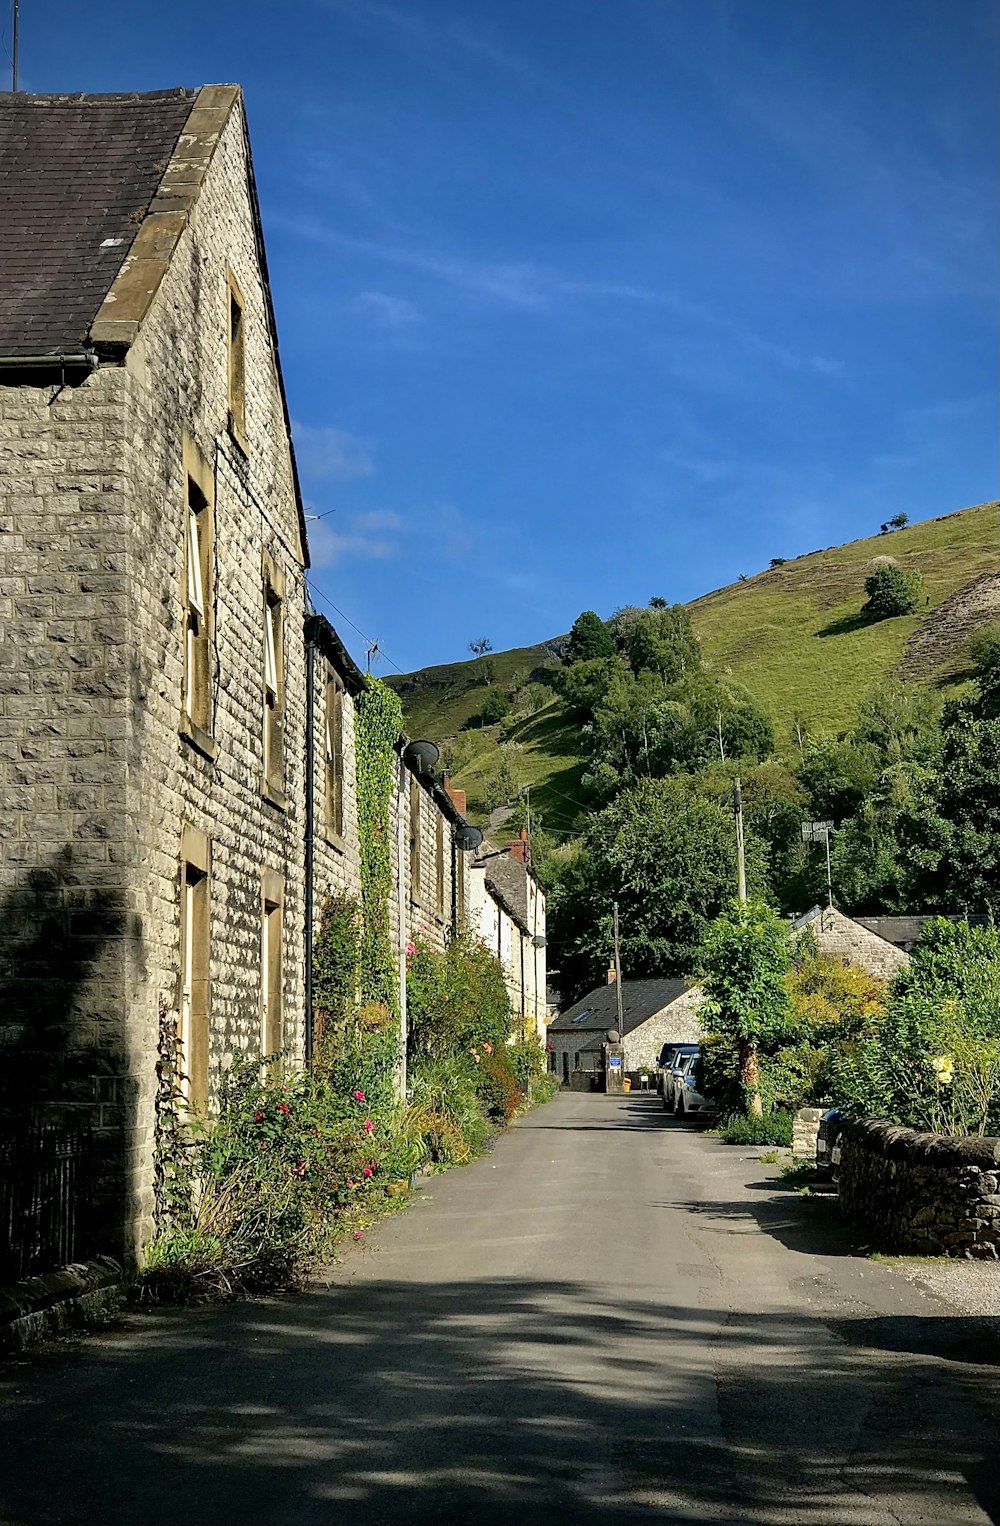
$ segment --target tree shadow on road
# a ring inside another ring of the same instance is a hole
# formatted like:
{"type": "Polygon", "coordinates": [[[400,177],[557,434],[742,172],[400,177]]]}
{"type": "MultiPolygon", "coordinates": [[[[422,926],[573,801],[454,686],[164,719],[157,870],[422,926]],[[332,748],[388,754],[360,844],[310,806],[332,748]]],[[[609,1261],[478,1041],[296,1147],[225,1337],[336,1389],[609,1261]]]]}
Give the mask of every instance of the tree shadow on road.
{"type": "MultiPolygon", "coordinates": [[[[584,1282],[508,1278],[455,1282],[363,1279],[256,1306],[169,1312],[137,1320],[129,1330],[13,1368],[0,1389],[6,1401],[0,1431],[0,1520],[10,1526],[352,1526],[609,1526],[645,1519],[680,1523],[807,1520],[819,1526],[871,1526],[874,1496],[907,1500],[910,1518],[946,1524],[970,1519],[969,1500],[1000,1512],[993,1425],[964,1391],[944,1348],[929,1355],[919,1321],[885,1323],[867,1317],[830,1338],[816,1319],[799,1313],[734,1314],[722,1308],[675,1305],[584,1282]]],[[[996,1371],[964,1365],[982,1399],[994,1391],[996,1371]]]]}

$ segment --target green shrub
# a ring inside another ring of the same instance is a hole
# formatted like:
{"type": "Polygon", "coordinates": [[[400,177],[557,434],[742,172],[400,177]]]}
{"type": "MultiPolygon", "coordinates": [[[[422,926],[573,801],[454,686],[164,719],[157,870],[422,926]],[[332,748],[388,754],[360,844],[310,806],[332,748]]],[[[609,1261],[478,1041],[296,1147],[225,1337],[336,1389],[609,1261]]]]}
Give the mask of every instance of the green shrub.
{"type": "Polygon", "coordinates": [[[490,725],[498,723],[506,719],[510,712],[511,707],[509,698],[505,691],[499,688],[493,687],[487,690],[480,711],[480,719],[484,725],[490,725]]]}
{"type": "Polygon", "coordinates": [[[760,1146],[774,1145],[790,1146],[792,1135],[792,1117],[790,1113],[780,1110],[757,1115],[734,1114],[723,1120],[718,1133],[725,1144],[760,1146]]]}
{"type": "Polygon", "coordinates": [[[344,896],[329,898],[323,908],[320,927],[314,945],[313,978],[313,1000],[317,1038],[320,1042],[329,1027],[343,1027],[356,1004],[360,988],[362,927],[360,905],[354,898],[344,896]]]}
{"type": "Polygon", "coordinates": [[[382,1111],[357,1082],[370,1072],[384,1099],[383,1061],[354,1069],[342,1057],[340,1074],[299,1074],[280,1079],[273,1064],[263,1079],[259,1061],[235,1060],[223,1078],[215,1120],[194,1126],[191,1148],[191,1189],[187,1204],[176,1202],[148,1253],[143,1286],[157,1296],[232,1296],[296,1285],[314,1262],[329,1253],[337,1237],[371,1199],[384,1196],[385,1170],[383,1158],[398,1131],[395,1104],[382,1111]]]}
{"type": "Polygon", "coordinates": [[[453,938],[443,953],[417,941],[407,962],[407,1010],[410,1059],[436,1060],[466,1052],[473,1044],[490,1042],[495,1048],[506,1044],[510,1031],[511,1014],[510,1001],[499,960],[479,941],[466,933],[453,938]]]}
{"type": "Polygon", "coordinates": [[[865,591],[868,597],[862,611],[878,619],[890,618],[914,612],[923,602],[923,579],[918,569],[905,568],[893,563],[886,563],[878,567],[865,581],[865,591]]]}
{"type": "Polygon", "coordinates": [[[495,1125],[504,1126],[514,1117],[521,1103],[523,1094],[519,1086],[507,1047],[494,1048],[490,1045],[474,1052],[472,1057],[476,1067],[475,1080],[477,1096],[488,1120],[495,1125]]]}
{"type": "Polygon", "coordinates": [[[471,1058],[463,1057],[432,1062],[419,1059],[410,1073],[411,1109],[414,1123],[422,1132],[431,1161],[440,1165],[465,1164],[481,1151],[492,1131],[479,1101],[471,1058]]]}
{"type": "Polygon", "coordinates": [[[831,1064],[831,1082],[837,1099],[857,1114],[881,1117],[908,1127],[952,1134],[997,1132],[1000,1124],[1000,933],[996,927],[980,929],[939,919],[927,925],[907,967],[894,979],[887,1011],[831,1064]]]}

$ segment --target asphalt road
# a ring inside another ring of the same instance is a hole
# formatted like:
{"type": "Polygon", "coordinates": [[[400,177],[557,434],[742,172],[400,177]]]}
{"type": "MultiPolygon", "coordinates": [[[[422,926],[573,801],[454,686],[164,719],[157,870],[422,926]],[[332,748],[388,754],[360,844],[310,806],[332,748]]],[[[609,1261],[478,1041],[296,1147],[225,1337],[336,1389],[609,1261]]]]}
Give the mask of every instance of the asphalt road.
{"type": "Polygon", "coordinates": [[[637,1521],[795,1523],[817,1526],[967,1526],[1000,1519],[996,1321],[966,1319],[884,1266],[849,1255],[827,1217],[769,1179],[752,1152],[729,1148],[664,1116],[654,1098],[565,1095],[520,1123],[487,1159],[428,1183],[407,1213],[387,1221],[331,1273],[329,1285],[291,1301],[161,1314],[0,1368],[0,1521],[6,1526],[521,1526],[637,1521]]]}

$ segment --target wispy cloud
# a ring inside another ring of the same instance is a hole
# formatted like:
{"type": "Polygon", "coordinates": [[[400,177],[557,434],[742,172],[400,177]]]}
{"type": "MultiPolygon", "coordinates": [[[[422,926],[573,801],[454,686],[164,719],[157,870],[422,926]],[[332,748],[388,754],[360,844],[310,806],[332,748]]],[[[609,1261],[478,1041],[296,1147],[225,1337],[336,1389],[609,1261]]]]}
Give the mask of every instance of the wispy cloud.
{"type": "Polygon", "coordinates": [[[612,280],[570,277],[531,261],[500,262],[417,246],[411,241],[369,239],[346,234],[316,222],[295,219],[282,224],[300,238],[343,249],[398,268],[417,272],[456,292],[500,307],[530,314],[552,314],[570,310],[574,303],[616,302],[656,308],[720,333],[763,359],[787,370],[831,377],[841,374],[844,364],[835,358],[813,353],[800,353],[751,329],[740,321],[674,291],[612,280]]]}
{"type": "Polygon", "coordinates": [[[444,55],[448,53],[463,55],[525,80],[537,80],[540,76],[536,66],[508,46],[496,28],[481,21],[471,21],[465,16],[432,15],[395,5],[386,0],[322,0],[326,9],[356,23],[378,28],[392,44],[439,67],[445,66],[444,55]]]}
{"type": "Polygon", "coordinates": [[[409,329],[423,321],[423,316],[415,304],[405,299],[377,290],[367,290],[358,294],[352,305],[354,310],[371,318],[377,327],[390,330],[409,329]]]}
{"type": "Polygon", "coordinates": [[[435,502],[413,508],[407,515],[392,509],[378,509],[338,514],[335,525],[325,518],[310,526],[310,546],[314,565],[319,567],[337,564],[349,559],[386,560],[406,551],[408,562],[415,565],[423,561],[460,560],[469,554],[474,543],[471,524],[458,508],[446,502],[435,502]]]}
{"type": "Polygon", "coordinates": [[[303,480],[308,483],[341,482],[372,475],[374,464],[368,445],[342,429],[326,426],[311,426],[293,421],[292,429],[297,461],[303,480]]]}

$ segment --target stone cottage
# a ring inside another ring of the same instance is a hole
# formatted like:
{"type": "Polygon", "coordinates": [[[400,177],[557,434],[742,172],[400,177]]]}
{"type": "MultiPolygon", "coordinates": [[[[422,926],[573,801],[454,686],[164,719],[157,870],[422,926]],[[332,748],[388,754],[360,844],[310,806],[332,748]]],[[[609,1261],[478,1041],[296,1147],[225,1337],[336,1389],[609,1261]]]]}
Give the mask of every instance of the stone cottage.
{"type": "MultiPolygon", "coordinates": [[[[331,625],[310,609],[305,580],[308,556],[241,91],[233,85],[143,95],[0,97],[0,872],[0,1126],[10,1129],[42,1107],[48,1120],[83,1120],[98,1140],[97,1189],[88,1186],[85,1216],[97,1248],[132,1252],[150,1228],[158,1063],[178,1054],[188,1101],[208,1104],[232,1058],[285,1051],[299,1064],[311,1056],[310,954],[324,903],[332,895],[361,896],[354,708],[365,681],[331,625]]],[[[419,933],[440,947],[466,915],[470,870],[455,840],[465,816],[440,782],[408,767],[403,736],[389,826],[393,852],[390,910],[405,1012],[405,942],[419,933]]]]}
{"type": "Polygon", "coordinates": [[[469,920],[471,928],[497,956],[503,968],[515,1021],[523,1034],[544,1041],[549,1013],[546,991],[546,905],[544,891],[530,865],[530,844],[523,828],[517,840],[500,850],[484,840],[481,855],[471,862],[470,879],[471,906],[469,920]]]}
{"type": "Polygon", "coordinates": [[[888,980],[910,961],[904,948],[880,935],[872,923],[854,919],[830,907],[816,906],[792,923],[793,932],[809,931],[815,938],[818,951],[856,966],[875,976],[888,980]]]}
{"type": "Polygon", "coordinates": [[[4,849],[0,865],[4,1102],[88,1106],[105,1138],[101,1218],[119,1244],[149,1221],[157,1054],[175,1026],[189,1099],[203,1103],[235,1053],[304,1048],[305,540],[244,110],[238,86],[215,86],[145,95],[0,97],[0,266],[0,411],[5,449],[0,499],[0,732],[4,849]]]}
{"type": "MultiPolygon", "coordinates": [[[[697,1013],[704,998],[701,986],[686,979],[640,979],[621,982],[623,1017],[623,1068],[634,1077],[644,1065],[653,1071],[664,1043],[697,1043],[702,1035],[697,1013]]],[[[548,1026],[549,1068],[567,1085],[574,1074],[580,1072],[599,1073],[603,1065],[603,1047],[610,1030],[617,1027],[617,986],[612,973],[607,983],[599,987],[560,1014],[548,1026]]]]}

